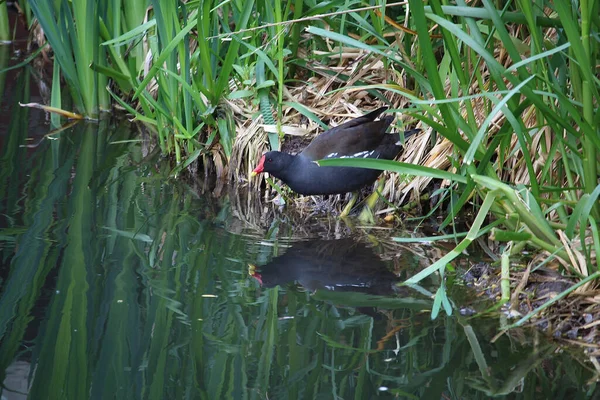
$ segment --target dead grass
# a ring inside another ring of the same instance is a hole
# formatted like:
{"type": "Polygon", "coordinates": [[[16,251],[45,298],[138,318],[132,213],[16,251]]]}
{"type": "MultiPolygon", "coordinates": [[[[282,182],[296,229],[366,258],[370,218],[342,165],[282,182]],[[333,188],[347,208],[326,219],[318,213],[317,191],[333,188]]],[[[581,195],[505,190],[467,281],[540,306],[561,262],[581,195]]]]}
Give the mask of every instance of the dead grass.
{"type": "MultiPolygon", "coordinates": [[[[582,349],[595,369],[596,376],[600,378],[600,321],[600,292],[588,286],[585,290],[582,286],[566,298],[554,304],[525,323],[524,327],[535,327],[559,342],[576,346],[582,349]]],[[[535,310],[575,284],[578,278],[565,276],[557,272],[558,262],[546,262],[545,266],[539,267],[545,256],[541,254],[521,264],[511,264],[511,300],[501,309],[513,322],[535,310]]],[[[467,283],[494,301],[501,300],[500,286],[501,277],[498,269],[486,263],[473,264],[467,275],[467,283]]],[[[503,331],[499,334],[504,334],[508,331],[503,331]]]]}
{"type": "MultiPolygon", "coordinates": [[[[373,57],[358,49],[350,48],[331,48],[333,56],[327,57],[328,64],[312,63],[308,68],[319,76],[309,78],[304,85],[284,88],[284,101],[301,104],[323,120],[328,120],[330,126],[336,126],[348,120],[359,116],[385,103],[375,100],[364,90],[335,90],[361,82],[368,85],[379,85],[391,80],[406,87],[406,76],[401,72],[385,69],[380,56],[373,57]],[[338,76],[343,73],[352,77],[346,84],[338,76]],[[331,71],[336,71],[336,75],[330,76],[331,71]]],[[[277,127],[264,125],[257,106],[241,99],[227,102],[237,115],[237,136],[229,166],[229,179],[240,185],[247,185],[250,193],[260,192],[264,184],[264,176],[260,175],[250,181],[249,176],[263,153],[269,150],[267,136],[267,131],[274,131],[277,127]]],[[[296,141],[308,142],[322,131],[319,125],[305,117],[291,107],[283,105],[282,109],[281,130],[284,134],[283,147],[293,148],[296,141]]],[[[448,163],[439,157],[433,159],[428,151],[431,128],[407,141],[405,150],[398,159],[407,162],[446,168],[448,163]]],[[[417,179],[417,184],[395,174],[386,173],[386,184],[382,193],[392,202],[400,204],[404,200],[419,197],[420,193],[430,180],[417,179]]],[[[296,198],[294,202],[297,207],[318,205],[329,212],[339,212],[343,206],[344,196],[334,196],[336,201],[328,203],[333,207],[322,207],[322,202],[296,198]]],[[[397,113],[393,128],[397,131],[421,126],[401,113],[397,113]]],[[[389,94],[388,101],[391,108],[402,109],[410,106],[408,98],[395,94],[389,94]]],[[[267,189],[267,198],[272,198],[276,192],[267,189]]],[[[452,150],[448,145],[447,154],[452,150]]]]}

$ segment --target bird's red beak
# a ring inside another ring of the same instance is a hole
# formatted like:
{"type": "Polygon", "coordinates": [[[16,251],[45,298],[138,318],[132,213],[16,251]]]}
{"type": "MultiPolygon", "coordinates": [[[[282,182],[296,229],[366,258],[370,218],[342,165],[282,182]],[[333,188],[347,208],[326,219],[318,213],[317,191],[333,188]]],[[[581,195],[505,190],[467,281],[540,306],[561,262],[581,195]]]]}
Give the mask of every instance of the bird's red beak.
{"type": "Polygon", "coordinates": [[[257,174],[262,173],[264,169],[265,155],[263,155],[260,160],[258,166],[252,171],[251,176],[252,177],[256,176],[257,174]]]}
{"type": "Polygon", "coordinates": [[[258,282],[262,287],[263,283],[261,273],[257,272],[257,267],[253,264],[249,264],[248,267],[249,276],[250,276],[258,281],[258,282]]]}

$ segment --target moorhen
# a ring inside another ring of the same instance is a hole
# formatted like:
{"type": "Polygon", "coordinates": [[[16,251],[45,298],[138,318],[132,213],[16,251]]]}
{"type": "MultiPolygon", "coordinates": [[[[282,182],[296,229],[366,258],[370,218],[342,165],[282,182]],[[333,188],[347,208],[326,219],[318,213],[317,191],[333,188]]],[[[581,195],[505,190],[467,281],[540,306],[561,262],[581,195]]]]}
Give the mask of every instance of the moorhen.
{"type": "MultiPolygon", "coordinates": [[[[322,195],[341,194],[358,190],[374,182],[383,171],[373,169],[350,167],[320,167],[315,161],[328,158],[375,158],[391,160],[397,156],[402,148],[397,134],[386,134],[386,130],[394,120],[394,116],[388,116],[375,120],[388,107],[381,107],[373,111],[333,128],[316,137],[302,152],[296,155],[275,151],[265,153],[260,160],[258,165],[252,172],[251,177],[263,172],[267,172],[286,183],[294,191],[303,195],[322,195]]],[[[404,132],[405,138],[419,131],[419,129],[404,132]]]]}
{"type": "Polygon", "coordinates": [[[290,248],[285,250],[265,265],[252,268],[250,275],[258,281],[262,286],[271,287],[297,281],[305,288],[312,291],[319,289],[364,292],[386,295],[393,294],[399,279],[389,270],[387,266],[372,248],[351,238],[341,239],[312,239],[293,243],[290,248]]]}
{"type": "MultiPolygon", "coordinates": [[[[373,248],[351,238],[335,239],[313,239],[293,243],[291,247],[260,267],[249,263],[249,275],[258,281],[260,285],[267,288],[292,282],[296,282],[306,289],[316,294],[320,292],[322,296],[337,305],[355,306],[359,312],[372,316],[377,316],[372,307],[387,308],[393,304],[392,308],[403,307],[423,310],[431,306],[431,299],[425,299],[413,289],[406,286],[397,286],[396,283],[402,279],[392,272],[373,248]],[[365,295],[342,295],[345,293],[361,293],[365,295]],[[389,296],[400,296],[401,298],[390,298],[389,296]]],[[[415,257],[410,251],[399,254],[399,264],[408,266],[415,262],[415,257]]]]}

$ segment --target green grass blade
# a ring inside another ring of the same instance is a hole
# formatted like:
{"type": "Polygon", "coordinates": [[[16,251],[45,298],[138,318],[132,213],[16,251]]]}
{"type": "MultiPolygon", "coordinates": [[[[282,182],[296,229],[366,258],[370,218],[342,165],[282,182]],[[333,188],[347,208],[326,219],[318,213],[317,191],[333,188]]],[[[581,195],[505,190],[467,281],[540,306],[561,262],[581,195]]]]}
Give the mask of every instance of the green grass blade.
{"type": "Polygon", "coordinates": [[[357,167],[391,171],[404,174],[428,177],[448,180],[459,183],[467,183],[467,179],[463,176],[445,171],[413,164],[398,162],[390,160],[349,158],[326,159],[320,160],[317,163],[322,166],[357,167]]]}

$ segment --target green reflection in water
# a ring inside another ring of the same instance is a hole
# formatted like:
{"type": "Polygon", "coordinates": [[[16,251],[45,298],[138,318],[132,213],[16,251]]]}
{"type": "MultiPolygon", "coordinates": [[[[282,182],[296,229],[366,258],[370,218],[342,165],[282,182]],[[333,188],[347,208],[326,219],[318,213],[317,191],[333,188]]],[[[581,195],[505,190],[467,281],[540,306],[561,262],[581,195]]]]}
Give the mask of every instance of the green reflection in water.
{"type": "Polygon", "coordinates": [[[292,259],[276,265],[296,250],[263,245],[243,235],[226,232],[229,212],[154,169],[143,158],[143,145],[133,141],[129,124],[110,125],[105,121],[95,124],[81,124],[34,149],[24,151],[26,128],[15,128],[3,142],[1,182],[0,367],[4,395],[13,393],[18,364],[30,399],[337,399],[403,398],[426,399],[486,399],[494,396],[523,399],[546,398],[594,398],[595,386],[584,385],[592,376],[589,369],[536,336],[516,330],[490,344],[497,322],[488,320],[474,326],[460,317],[429,319],[430,300],[391,290],[391,277],[385,293],[371,290],[347,291],[377,279],[372,264],[362,273],[370,253],[325,253],[327,245],[339,250],[340,244],[311,242],[292,259]],[[248,275],[248,262],[257,263],[264,286],[248,275]],[[267,279],[278,280],[270,288],[267,279]]]}

